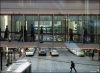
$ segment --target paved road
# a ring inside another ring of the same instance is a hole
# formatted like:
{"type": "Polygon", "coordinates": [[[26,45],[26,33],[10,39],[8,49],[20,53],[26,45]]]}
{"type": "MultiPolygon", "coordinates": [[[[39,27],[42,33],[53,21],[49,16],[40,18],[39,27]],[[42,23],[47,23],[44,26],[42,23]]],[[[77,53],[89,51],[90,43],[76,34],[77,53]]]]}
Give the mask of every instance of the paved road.
{"type": "MultiPolygon", "coordinates": [[[[51,50],[47,49],[47,56],[38,56],[38,50],[36,50],[35,55],[30,57],[23,57],[29,60],[30,62],[31,60],[32,66],[32,72],[70,72],[70,61],[74,61],[76,68],[76,69],[78,73],[83,72],[89,72],[87,73],[91,72],[95,72],[99,67],[99,61],[95,60],[92,61],[90,57],[78,57],[71,53],[66,49],[58,49],[59,54],[58,58],[57,56],[53,57],[50,55],[50,51],[51,50]]],[[[74,70],[73,71],[74,73],[74,70]]]]}

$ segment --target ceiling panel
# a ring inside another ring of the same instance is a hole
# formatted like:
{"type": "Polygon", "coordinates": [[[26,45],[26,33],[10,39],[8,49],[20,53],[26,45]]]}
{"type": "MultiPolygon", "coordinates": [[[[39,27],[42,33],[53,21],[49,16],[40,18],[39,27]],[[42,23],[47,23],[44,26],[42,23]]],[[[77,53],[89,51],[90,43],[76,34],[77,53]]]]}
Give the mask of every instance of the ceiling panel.
{"type": "MultiPolygon", "coordinates": [[[[55,2],[59,3],[63,2],[65,3],[65,2],[69,3],[67,2],[85,2],[86,0],[0,0],[0,2],[30,2],[35,3],[33,2],[38,3],[36,2],[41,3],[49,3],[52,2],[50,3],[55,2]]],[[[92,3],[96,2],[100,2],[99,0],[88,0],[90,2],[94,2],[92,3]]]]}

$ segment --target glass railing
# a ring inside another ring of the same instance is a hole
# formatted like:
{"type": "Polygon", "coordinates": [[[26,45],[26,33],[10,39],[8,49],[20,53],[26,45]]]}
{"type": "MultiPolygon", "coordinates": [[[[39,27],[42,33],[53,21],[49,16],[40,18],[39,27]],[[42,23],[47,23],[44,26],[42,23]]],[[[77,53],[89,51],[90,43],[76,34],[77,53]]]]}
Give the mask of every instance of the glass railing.
{"type": "MultiPolygon", "coordinates": [[[[68,35],[64,33],[55,33],[53,38],[53,33],[45,33],[43,34],[43,42],[53,42],[54,41],[54,42],[64,42],[64,41],[70,41],[70,34],[68,35]],[[54,39],[53,39],[54,38],[54,39]]],[[[20,38],[21,34],[20,32],[11,32],[9,33],[9,39],[4,39],[4,32],[2,30],[0,39],[1,41],[8,41],[9,40],[18,42],[19,38],[20,38]]],[[[88,36],[87,36],[87,41],[88,41],[88,43],[97,43],[97,42],[100,43],[100,40],[96,40],[100,38],[100,35],[98,35],[98,38],[97,35],[93,34],[91,35],[91,34],[88,34],[88,36]]],[[[73,33],[73,42],[76,42],[76,43],[82,43],[82,41],[83,39],[82,39],[82,35],[77,33],[73,33]]],[[[32,34],[30,32],[27,32],[27,35],[22,34],[24,35],[24,37],[27,36],[26,40],[27,39],[27,41],[24,40],[24,42],[30,42],[31,41],[31,38],[30,35],[32,34]]],[[[40,37],[39,37],[41,34],[39,34],[39,36],[38,36],[38,33],[33,34],[35,35],[35,42],[38,42],[38,40],[40,40],[40,37]]],[[[20,41],[19,42],[23,42],[23,35],[20,41]]]]}

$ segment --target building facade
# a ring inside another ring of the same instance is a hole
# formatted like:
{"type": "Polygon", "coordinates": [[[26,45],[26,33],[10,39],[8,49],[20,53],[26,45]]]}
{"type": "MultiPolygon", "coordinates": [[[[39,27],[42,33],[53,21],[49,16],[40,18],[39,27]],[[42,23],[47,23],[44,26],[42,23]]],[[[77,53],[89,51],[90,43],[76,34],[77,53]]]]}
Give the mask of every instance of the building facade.
{"type": "MultiPolygon", "coordinates": [[[[73,41],[79,43],[83,43],[83,39],[82,32],[84,26],[85,30],[86,28],[88,33],[87,40],[88,38],[88,43],[100,43],[100,1],[98,0],[48,0],[27,0],[1,0],[1,5],[0,18],[1,36],[4,37],[4,32],[7,25],[10,32],[9,37],[12,41],[17,41],[20,35],[19,31],[21,30],[21,26],[26,26],[27,34],[27,38],[29,42],[30,36],[31,24],[35,25],[34,26],[35,34],[35,41],[38,41],[40,36],[40,29],[41,25],[43,27],[44,35],[43,41],[46,42],[62,42],[69,41],[70,39],[70,29],[72,29],[73,33],[73,41]]],[[[24,37],[24,34],[23,35],[24,37]]]]}

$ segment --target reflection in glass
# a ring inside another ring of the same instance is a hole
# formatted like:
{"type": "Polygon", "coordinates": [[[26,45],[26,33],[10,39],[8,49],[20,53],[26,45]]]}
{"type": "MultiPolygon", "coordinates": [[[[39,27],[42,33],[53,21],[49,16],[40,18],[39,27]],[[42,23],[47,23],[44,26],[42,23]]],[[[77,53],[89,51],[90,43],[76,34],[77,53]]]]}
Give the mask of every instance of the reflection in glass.
{"type": "Polygon", "coordinates": [[[49,41],[53,41],[52,38],[53,40],[52,29],[52,17],[53,16],[49,15],[44,16],[46,15],[40,15],[40,20],[39,31],[41,26],[42,28],[43,26],[43,33],[44,33],[43,37],[43,41],[46,41],[44,42],[49,41]]]}

